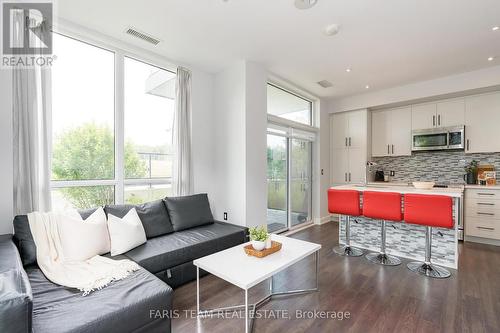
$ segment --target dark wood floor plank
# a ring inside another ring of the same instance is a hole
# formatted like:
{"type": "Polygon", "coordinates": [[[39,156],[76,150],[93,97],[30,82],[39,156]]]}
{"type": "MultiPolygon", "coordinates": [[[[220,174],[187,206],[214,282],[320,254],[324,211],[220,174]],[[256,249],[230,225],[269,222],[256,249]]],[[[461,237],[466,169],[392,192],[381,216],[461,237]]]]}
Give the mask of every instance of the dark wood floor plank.
{"type": "MultiPolygon", "coordinates": [[[[452,277],[444,280],[426,278],[410,272],[406,267],[407,259],[398,267],[384,267],[370,263],[362,257],[356,258],[345,258],[334,255],[331,249],[338,244],[338,226],[335,222],[319,226],[315,226],[295,234],[295,238],[321,243],[323,247],[320,253],[320,292],[306,295],[276,298],[262,307],[262,310],[287,310],[291,319],[260,318],[255,323],[255,332],[421,332],[500,332],[500,247],[468,243],[459,245],[459,271],[452,271],[452,277]],[[352,317],[343,320],[327,319],[295,319],[295,311],[315,311],[348,311],[352,317]]],[[[243,303],[244,295],[242,290],[214,276],[205,276],[201,280],[203,304],[205,308],[231,305],[243,303]]],[[[243,332],[244,319],[195,319],[181,313],[181,317],[172,321],[173,333],[196,332],[243,332]]],[[[274,285],[279,290],[290,288],[307,288],[314,284],[314,260],[308,257],[275,277],[274,285]]],[[[178,310],[196,310],[196,283],[192,282],[174,290],[174,308],[178,310]]],[[[266,281],[250,290],[250,297],[253,301],[266,294],[268,286],[266,281]]]]}

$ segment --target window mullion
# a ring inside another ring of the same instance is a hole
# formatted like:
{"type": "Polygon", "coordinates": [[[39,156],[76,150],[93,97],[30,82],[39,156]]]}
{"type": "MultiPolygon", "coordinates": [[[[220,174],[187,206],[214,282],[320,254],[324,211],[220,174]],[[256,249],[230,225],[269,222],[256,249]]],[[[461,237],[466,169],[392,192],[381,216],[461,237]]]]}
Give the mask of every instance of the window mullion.
{"type": "Polygon", "coordinates": [[[115,178],[116,182],[115,193],[115,204],[124,204],[124,144],[125,140],[124,129],[124,56],[122,52],[117,51],[115,54],[115,178]]]}

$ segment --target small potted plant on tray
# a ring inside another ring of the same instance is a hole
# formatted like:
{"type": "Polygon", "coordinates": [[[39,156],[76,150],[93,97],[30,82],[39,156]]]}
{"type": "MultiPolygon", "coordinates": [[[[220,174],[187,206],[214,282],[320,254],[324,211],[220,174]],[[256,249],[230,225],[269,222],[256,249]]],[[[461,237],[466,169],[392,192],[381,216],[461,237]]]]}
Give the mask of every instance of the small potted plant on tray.
{"type": "Polygon", "coordinates": [[[464,176],[464,179],[467,184],[476,184],[477,182],[477,178],[478,166],[479,162],[477,160],[473,160],[468,164],[466,165],[464,169],[466,173],[464,176]]]}
{"type": "Polygon", "coordinates": [[[258,251],[262,251],[266,246],[266,242],[269,238],[269,234],[267,232],[266,228],[263,226],[258,227],[257,225],[257,227],[253,227],[249,228],[249,234],[251,242],[252,247],[256,250],[258,251]]]}

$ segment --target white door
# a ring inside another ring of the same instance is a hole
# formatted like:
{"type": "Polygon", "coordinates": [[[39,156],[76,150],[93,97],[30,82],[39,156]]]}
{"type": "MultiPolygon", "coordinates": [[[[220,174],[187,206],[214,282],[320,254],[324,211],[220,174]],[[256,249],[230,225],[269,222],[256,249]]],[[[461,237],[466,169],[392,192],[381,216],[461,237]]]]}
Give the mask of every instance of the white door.
{"type": "Polygon", "coordinates": [[[444,127],[464,125],[465,123],[465,98],[458,98],[460,99],[455,99],[443,101],[437,103],[437,127],[444,127]]]}
{"type": "Polygon", "coordinates": [[[361,111],[355,111],[347,113],[348,119],[348,144],[350,148],[362,148],[366,147],[367,137],[367,110],[361,111]]]}
{"type": "Polygon", "coordinates": [[[361,148],[349,148],[349,160],[348,183],[364,183],[365,179],[366,165],[366,151],[361,148]]]}
{"type": "Polygon", "coordinates": [[[426,104],[412,105],[412,130],[419,129],[426,129],[435,127],[437,122],[436,115],[436,103],[430,103],[426,104]]]}
{"type": "Polygon", "coordinates": [[[332,132],[331,133],[332,143],[331,147],[334,149],[343,148],[347,147],[348,143],[348,117],[346,113],[338,113],[332,115],[330,119],[331,123],[330,127],[332,132]]]}
{"type": "Polygon", "coordinates": [[[494,152],[500,152],[500,92],[481,95],[466,97],[465,102],[465,124],[466,152],[469,153],[494,152]]]}
{"type": "Polygon", "coordinates": [[[391,139],[391,110],[387,110],[383,111],[372,111],[372,156],[378,157],[383,156],[388,156],[390,152],[389,147],[391,139]]]}
{"type": "Polygon", "coordinates": [[[393,109],[391,112],[391,142],[390,151],[391,155],[396,156],[411,156],[411,141],[412,119],[412,111],[411,107],[404,107],[406,108],[393,109]]]}
{"type": "Polygon", "coordinates": [[[332,149],[331,162],[331,170],[332,180],[331,180],[333,184],[344,184],[348,182],[349,156],[348,150],[345,148],[338,148],[332,149]]]}

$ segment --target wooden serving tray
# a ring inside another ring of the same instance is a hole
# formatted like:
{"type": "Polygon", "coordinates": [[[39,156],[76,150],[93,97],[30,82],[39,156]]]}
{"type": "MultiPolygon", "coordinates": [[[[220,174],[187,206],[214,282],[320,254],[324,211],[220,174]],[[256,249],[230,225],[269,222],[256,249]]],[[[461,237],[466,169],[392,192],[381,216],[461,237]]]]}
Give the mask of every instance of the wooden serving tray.
{"type": "Polygon", "coordinates": [[[272,241],[271,247],[268,249],[264,249],[260,251],[255,250],[252,246],[251,244],[244,246],[244,249],[247,255],[256,257],[261,258],[265,257],[273,253],[277,252],[281,249],[282,245],[281,243],[274,241],[272,241]]]}

